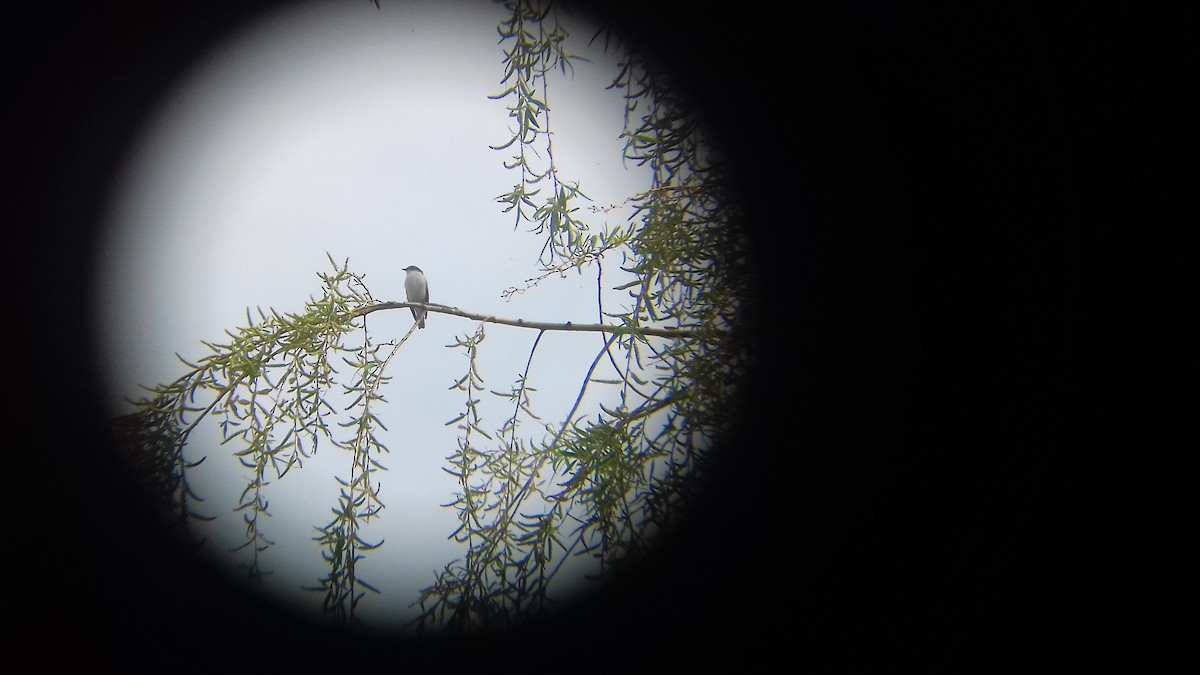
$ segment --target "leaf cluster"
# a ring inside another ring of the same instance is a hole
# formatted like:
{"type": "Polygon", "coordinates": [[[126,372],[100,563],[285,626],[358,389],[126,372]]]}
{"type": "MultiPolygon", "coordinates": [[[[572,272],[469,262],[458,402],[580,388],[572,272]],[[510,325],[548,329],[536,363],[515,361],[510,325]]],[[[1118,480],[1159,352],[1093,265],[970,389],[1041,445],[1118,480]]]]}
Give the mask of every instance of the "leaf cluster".
{"type": "Polygon", "coordinates": [[[300,314],[258,310],[256,318],[247,311],[247,325],[227,333],[228,341],[203,343],[210,353],[194,362],[178,357],[188,370],[170,383],[148,388],[149,395],[133,402],[134,412],[117,419],[115,430],[128,456],[135,458],[160,506],[170,511],[183,526],[194,516],[189,503],[201,500],[190,487],[186,473],[204,460],[190,461],[184,455],[192,435],[205,420],[212,420],[220,431],[221,443],[235,446],[233,453],[248,475],[234,512],[241,513],[245,528],[245,542],[233,550],[249,550],[250,558],[244,565],[251,580],[262,581],[262,556],[274,543],[265,536],[265,518],[270,517],[267,488],[316,453],[322,442],[351,453],[350,479],[337,479],[341,487],[332,522],[317,528],[331,572],[317,587],[327,593],[325,607],[338,621],[352,619],[357,587],[370,588],[353,571],[363,552],[379,546],[363,541],[358,530],[383,508],[372,473],[383,468],[376,458],[388,449],[380,442],[377,429],[384,428],[372,405],[380,400],[388,358],[380,357],[381,346],[369,343],[360,309],[374,302],[360,276],[330,259],[332,272],[319,274],[323,287],[321,297],[310,300],[300,314]],[[349,399],[347,420],[330,404],[340,396],[349,399]],[[336,379],[349,367],[351,384],[339,385],[336,379]],[[347,338],[362,329],[363,340],[356,345],[347,338]]]}
{"type": "MultiPolygon", "coordinates": [[[[513,432],[522,417],[534,418],[527,399],[529,366],[509,392],[491,392],[514,402],[514,415],[492,436],[482,430],[477,397],[469,394],[464,412],[454,420],[462,432],[458,453],[449,458],[463,490],[450,506],[458,510],[460,525],[454,536],[468,547],[464,556],[447,566],[422,594],[422,625],[463,632],[503,628],[545,611],[552,599],[551,584],[567,556],[590,556],[602,572],[633,562],[652,545],[655,535],[681,517],[704,480],[713,443],[725,430],[737,383],[748,358],[738,319],[743,314],[749,275],[745,241],[738,233],[738,205],[725,188],[721,164],[687,105],[667,82],[626,49],[611,88],[625,97],[625,159],[650,169],[651,185],[628,200],[633,213],[626,224],[592,236],[573,202],[584,196],[578,184],[559,180],[549,135],[548,64],[566,64],[562,29],[549,3],[506,3],[513,15],[501,24],[501,39],[513,41],[506,54],[505,89],[498,97],[511,99],[510,116],[519,121],[511,139],[498,148],[516,147],[519,153],[506,165],[520,174],[516,189],[498,200],[545,238],[542,277],[592,266],[597,270],[597,312],[623,329],[608,335],[583,378],[575,405],[560,424],[547,427],[544,439],[524,441],[513,432]],[[614,255],[633,280],[615,288],[627,292],[628,307],[605,310],[601,292],[604,262],[614,255]],[[601,405],[599,414],[577,416],[583,400],[604,387],[616,392],[617,405],[601,405]],[[636,332],[645,327],[684,328],[689,333],[665,340],[636,332]],[[547,169],[537,170],[529,164],[537,142],[537,156],[549,158],[547,169]],[[534,201],[543,180],[551,183],[551,195],[540,204],[534,201]]],[[[480,334],[459,344],[469,351],[470,369],[459,384],[466,392],[483,391],[474,366],[480,334]]]]}
{"type": "Polygon", "coordinates": [[[419,628],[446,628],[461,634],[513,624],[525,615],[546,610],[548,575],[545,563],[552,559],[558,523],[554,514],[530,514],[529,504],[545,500],[538,481],[546,456],[531,451],[525,439],[517,434],[523,419],[537,420],[529,396],[536,390],[528,384],[529,367],[542,334],[536,339],[524,372],[507,392],[490,392],[514,406],[512,415],[492,434],[483,429],[478,395],[486,390],[477,368],[479,347],[485,336],[482,323],[474,335],[460,339],[455,346],[463,350],[468,360],[467,372],[454,386],[466,395],[464,411],[450,422],[462,432],[456,452],[447,458],[451,468],[445,469],[459,481],[461,490],[448,506],[456,509],[461,524],[451,536],[467,547],[464,557],[447,565],[433,585],[421,591],[419,628]]]}

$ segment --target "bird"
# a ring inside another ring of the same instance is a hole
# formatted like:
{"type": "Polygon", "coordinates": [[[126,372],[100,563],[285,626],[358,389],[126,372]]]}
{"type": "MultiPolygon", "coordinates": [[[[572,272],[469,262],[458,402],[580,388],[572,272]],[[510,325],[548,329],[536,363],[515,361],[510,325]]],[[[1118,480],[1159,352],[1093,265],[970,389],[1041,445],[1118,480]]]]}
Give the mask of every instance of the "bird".
{"type": "MultiPolygon", "coordinates": [[[[428,285],[425,275],[418,266],[408,266],[404,270],[407,274],[405,281],[405,288],[408,302],[415,302],[428,303],[429,299],[428,285]]],[[[420,308],[410,308],[414,318],[418,323],[419,328],[424,329],[427,310],[420,308]]]]}

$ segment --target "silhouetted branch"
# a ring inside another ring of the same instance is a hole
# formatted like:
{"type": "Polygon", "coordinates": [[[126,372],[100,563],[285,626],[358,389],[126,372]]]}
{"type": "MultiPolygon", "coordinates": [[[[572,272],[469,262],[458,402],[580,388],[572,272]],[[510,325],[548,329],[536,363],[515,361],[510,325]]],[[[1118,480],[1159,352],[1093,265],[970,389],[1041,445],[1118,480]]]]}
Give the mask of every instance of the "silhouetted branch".
{"type": "Polygon", "coordinates": [[[349,314],[351,318],[382,310],[406,308],[424,308],[432,312],[447,314],[485,322],[524,328],[551,331],[555,330],[562,331],[598,332],[677,338],[700,337],[703,332],[696,330],[601,324],[579,324],[568,321],[564,323],[531,321],[465,311],[458,308],[432,303],[389,301],[355,309],[349,314]]]}

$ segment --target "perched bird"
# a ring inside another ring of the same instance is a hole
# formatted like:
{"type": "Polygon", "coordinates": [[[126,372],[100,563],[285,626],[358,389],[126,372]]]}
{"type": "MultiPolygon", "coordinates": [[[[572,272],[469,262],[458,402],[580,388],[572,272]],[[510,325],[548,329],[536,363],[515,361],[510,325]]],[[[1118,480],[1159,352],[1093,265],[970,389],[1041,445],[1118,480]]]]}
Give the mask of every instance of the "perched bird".
{"type": "MultiPolygon", "coordinates": [[[[406,273],[405,286],[407,301],[428,303],[429,297],[427,280],[420,268],[415,266],[410,266],[405,268],[406,273]]],[[[419,328],[424,329],[427,310],[420,308],[410,308],[414,318],[418,323],[419,328]]]]}

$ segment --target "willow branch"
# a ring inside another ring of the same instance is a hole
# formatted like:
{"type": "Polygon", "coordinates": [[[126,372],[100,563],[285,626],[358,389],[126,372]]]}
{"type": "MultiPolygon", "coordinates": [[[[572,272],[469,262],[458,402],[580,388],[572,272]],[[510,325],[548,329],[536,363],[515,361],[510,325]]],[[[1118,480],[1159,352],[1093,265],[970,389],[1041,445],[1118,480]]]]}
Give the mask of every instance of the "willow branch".
{"type": "Polygon", "coordinates": [[[358,308],[348,313],[347,318],[354,318],[382,310],[406,308],[423,308],[431,312],[453,315],[484,322],[545,331],[599,332],[677,338],[701,337],[701,331],[673,328],[637,327],[603,324],[579,324],[568,321],[564,323],[529,321],[465,311],[458,308],[432,303],[389,301],[358,308]]]}

